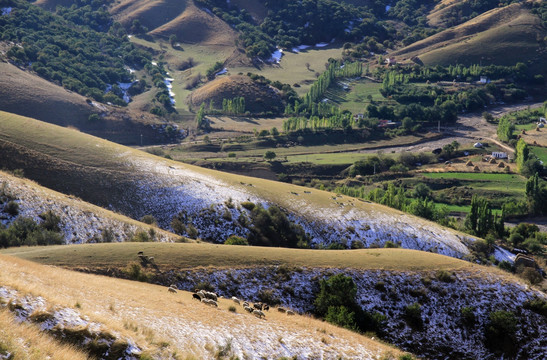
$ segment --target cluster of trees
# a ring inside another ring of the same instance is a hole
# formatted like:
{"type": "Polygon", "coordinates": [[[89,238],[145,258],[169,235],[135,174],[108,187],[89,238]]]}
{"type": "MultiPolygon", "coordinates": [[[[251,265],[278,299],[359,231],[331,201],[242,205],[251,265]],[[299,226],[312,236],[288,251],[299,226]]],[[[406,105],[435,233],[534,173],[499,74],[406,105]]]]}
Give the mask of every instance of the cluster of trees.
{"type": "Polygon", "coordinates": [[[30,218],[19,216],[13,221],[7,229],[0,228],[0,248],[6,247],[21,246],[54,245],[64,243],[64,238],[59,227],[60,219],[57,215],[50,211],[40,214],[41,223],[36,222],[30,218]]]}
{"type": "Polygon", "coordinates": [[[337,115],[326,117],[310,116],[309,118],[301,116],[299,117],[291,117],[283,121],[283,130],[285,133],[308,129],[313,131],[329,129],[349,129],[356,125],[351,113],[342,113],[337,115]]]}
{"type": "Polygon", "coordinates": [[[245,112],[245,98],[243,97],[236,97],[232,99],[223,99],[222,104],[222,109],[225,114],[235,115],[244,114],[245,112]]]}
{"type": "Polygon", "coordinates": [[[514,124],[510,119],[509,117],[502,117],[499,121],[497,129],[497,134],[499,139],[505,142],[507,142],[513,138],[514,137],[513,133],[515,129],[515,125],[514,124]]]}
{"type": "Polygon", "coordinates": [[[209,9],[240,32],[239,44],[244,47],[248,56],[253,57],[268,58],[278,45],[284,48],[291,48],[303,44],[314,44],[324,41],[329,41],[334,38],[349,40],[360,40],[366,35],[386,36],[386,31],[378,22],[376,17],[371,9],[363,6],[358,7],[342,2],[342,3],[326,0],[307,0],[296,2],[284,0],[280,1],[264,1],[263,5],[269,10],[267,15],[260,25],[256,25],[251,15],[245,9],[240,9],[234,4],[220,0],[198,0],[197,3],[209,9]]]}
{"type": "Polygon", "coordinates": [[[325,70],[312,85],[308,93],[304,97],[304,105],[310,110],[312,104],[321,101],[324,94],[336,78],[361,76],[363,71],[362,63],[358,62],[343,64],[333,60],[329,62],[326,72],[325,70]]]}
{"type": "Polygon", "coordinates": [[[504,216],[493,215],[490,205],[487,199],[473,195],[471,202],[471,208],[465,222],[465,225],[469,232],[480,237],[484,237],[491,232],[497,236],[502,237],[504,233],[504,216]]]}
{"type": "Polygon", "coordinates": [[[309,247],[309,237],[301,226],[289,220],[287,216],[282,210],[275,206],[270,206],[267,210],[260,204],[248,205],[250,212],[250,223],[248,227],[250,231],[247,240],[250,245],[261,246],[268,246],[297,248],[305,248],[309,247]]]}
{"type": "Polygon", "coordinates": [[[363,332],[370,331],[381,333],[386,317],[379,313],[372,314],[363,310],[356,300],[357,291],[357,287],[352,278],[341,273],[319,281],[320,290],[314,302],[315,310],[315,314],[325,319],[326,321],[351,330],[363,332]]]}
{"type": "Polygon", "coordinates": [[[103,8],[91,1],[79,11],[77,6],[66,9],[60,8],[56,15],[25,1],[13,0],[12,5],[17,16],[0,16],[0,40],[16,43],[7,52],[8,58],[21,65],[28,66],[43,78],[61,85],[68,89],[102,102],[110,102],[125,106],[124,100],[112,92],[105,94],[106,85],[121,82],[130,82],[133,76],[125,69],[126,65],[140,67],[149,62],[151,56],[148,52],[137,48],[129,42],[126,36],[119,36],[123,29],[120,25],[115,23],[109,26],[110,20],[106,22],[103,8]],[[78,17],[78,23],[72,22],[78,17]]]}
{"type": "Polygon", "coordinates": [[[219,61],[212,65],[206,72],[206,76],[208,80],[210,80],[214,79],[216,74],[224,68],[224,63],[219,61]]]}

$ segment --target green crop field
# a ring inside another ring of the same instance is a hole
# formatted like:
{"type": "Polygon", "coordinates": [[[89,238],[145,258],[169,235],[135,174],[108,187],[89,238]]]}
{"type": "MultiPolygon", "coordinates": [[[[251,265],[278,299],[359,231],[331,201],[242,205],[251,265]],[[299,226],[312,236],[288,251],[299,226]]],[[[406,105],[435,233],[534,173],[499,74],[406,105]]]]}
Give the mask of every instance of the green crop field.
{"type": "Polygon", "coordinates": [[[467,173],[459,172],[461,173],[454,172],[456,173],[423,173],[422,176],[433,179],[454,179],[461,180],[468,182],[467,186],[471,186],[475,189],[479,189],[487,191],[498,191],[515,195],[523,194],[525,190],[525,184],[526,180],[522,176],[513,174],[483,173],[467,173]]]}

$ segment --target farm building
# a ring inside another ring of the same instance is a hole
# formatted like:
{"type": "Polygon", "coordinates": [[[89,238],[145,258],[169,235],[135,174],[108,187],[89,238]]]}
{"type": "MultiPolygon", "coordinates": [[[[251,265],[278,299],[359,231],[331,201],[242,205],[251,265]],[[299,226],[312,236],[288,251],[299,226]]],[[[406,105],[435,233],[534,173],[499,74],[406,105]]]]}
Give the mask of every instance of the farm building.
{"type": "Polygon", "coordinates": [[[507,159],[508,157],[507,153],[503,152],[492,152],[491,156],[494,158],[501,159],[507,159]]]}

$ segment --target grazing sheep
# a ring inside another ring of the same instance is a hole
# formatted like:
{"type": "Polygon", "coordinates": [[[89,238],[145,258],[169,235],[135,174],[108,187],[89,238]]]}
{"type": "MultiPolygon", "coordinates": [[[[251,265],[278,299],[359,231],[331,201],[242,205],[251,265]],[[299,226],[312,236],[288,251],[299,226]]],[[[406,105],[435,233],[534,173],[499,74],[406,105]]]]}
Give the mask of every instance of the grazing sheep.
{"type": "Polygon", "coordinates": [[[139,251],[138,254],[138,256],[143,256],[144,255],[143,251],[139,251]]]}
{"type": "Polygon", "coordinates": [[[244,307],[245,311],[246,311],[250,313],[254,312],[253,311],[253,309],[251,307],[247,306],[244,307]]]}
{"type": "Polygon", "coordinates": [[[249,303],[246,301],[243,302],[243,307],[249,307],[249,303]]]}
{"type": "Polygon", "coordinates": [[[202,296],[201,298],[200,295],[196,293],[194,293],[193,295],[192,293],[192,298],[197,300],[200,301],[202,300],[202,296]]]}
{"type": "Polygon", "coordinates": [[[233,302],[237,304],[240,304],[240,300],[236,297],[232,297],[233,302]]]}
{"type": "Polygon", "coordinates": [[[154,257],[149,256],[147,259],[149,263],[153,264],[155,260],[154,257]]]}
{"type": "Polygon", "coordinates": [[[168,292],[177,293],[177,290],[176,289],[172,287],[168,287],[168,292]]]}
{"type": "Polygon", "coordinates": [[[295,311],[294,313],[292,310],[288,310],[286,311],[287,315],[295,315],[295,311]]]}
{"type": "Polygon", "coordinates": [[[263,305],[260,301],[259,303],[255,303],[254,302],[253,307],[258,310],[262,310],[263,306],[263,305]]]}
{"type": "Polygon", "coordinates": [[[204,292],[204,297],[205,297],[212,300],[216,301],[218,300],[218,296],[214,293],[212,292],[208,292],[204,291],[203,294],[204,292]]]}
{"type": "Polygon", "coordinates": [[[279,306],[278,311],[282,313],[286,313],[287,310],[284,308],[280,307],[279,306]]]}
{"type": "Polygon", "coordinates": [[[258,318],[262,318],[266,316],[265,315],[261,310],[256,310],[256,309],[251,313],[254,315],[258,317],[258,318]]]}
{"type": "Polygon", "coordinates": [[[262,310],[269,311],[269,305],[267,304],[263,304],[262,309],[262,310]]]}
{"type": "Polygon", "coordinates": [[[201,300],[201,302],[211,306],[218,307],[218,306],[217,302],[211,299],[207,299],[205,298],[201,300]]]}

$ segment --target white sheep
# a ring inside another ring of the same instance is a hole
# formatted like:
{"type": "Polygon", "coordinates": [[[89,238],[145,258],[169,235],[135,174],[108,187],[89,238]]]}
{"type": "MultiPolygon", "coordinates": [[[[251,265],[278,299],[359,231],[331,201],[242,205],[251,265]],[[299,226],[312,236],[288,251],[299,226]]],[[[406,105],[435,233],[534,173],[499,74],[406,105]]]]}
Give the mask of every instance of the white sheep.
{"type": "Polygon", "coordinates": [[[294,314],[296,313],[291,310],[287,310],[286,314],[287,312],[287,315],[296,315],[294,314]]]}
{"type": "Polygon", "coordinates": [[[237,304],[240,304],[240,300],[236,297],[232,297],[233,302],[237,304]]]}
{"type": "Polygon", "coordinates": [[[173,293],[177,293],[177,290],[173,287],[169,286],[171,287],[168,287],[168,291],[173,293]]]}
{"type": "Polygon", "coordinates": [[[260,310],[256,310],[255,308],[252,313],[256,316],[260,318],[265,317],[265,314],[260,310]]]}

